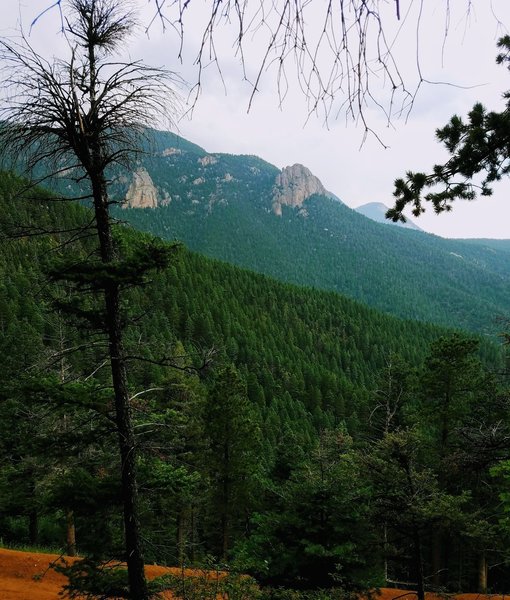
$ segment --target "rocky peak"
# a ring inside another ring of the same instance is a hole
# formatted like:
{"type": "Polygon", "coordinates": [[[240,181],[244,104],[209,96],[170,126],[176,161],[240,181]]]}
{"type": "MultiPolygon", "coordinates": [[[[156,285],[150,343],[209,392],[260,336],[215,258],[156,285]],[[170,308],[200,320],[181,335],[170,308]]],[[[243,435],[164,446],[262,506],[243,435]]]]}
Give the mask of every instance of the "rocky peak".
{"type": "Polygon", "coordinates": [[[315,194],[330,196],[318,178],[313,175],[308,168],[300,164],[295,164],[292,166],[285,167],[276,178],[273,190],[273,197],[272,206],[273,212],[280,217],[282,213],[282,205],[301,208],[306,199],[315,194]]]}
{"type": "Polygon", "coordinates": [[[126,194],[124,208],[156,208],[158,205],[157,191],[149,174],[144,168],[140,168],[135,172],[133,174],[133,179],[126,194]]]}

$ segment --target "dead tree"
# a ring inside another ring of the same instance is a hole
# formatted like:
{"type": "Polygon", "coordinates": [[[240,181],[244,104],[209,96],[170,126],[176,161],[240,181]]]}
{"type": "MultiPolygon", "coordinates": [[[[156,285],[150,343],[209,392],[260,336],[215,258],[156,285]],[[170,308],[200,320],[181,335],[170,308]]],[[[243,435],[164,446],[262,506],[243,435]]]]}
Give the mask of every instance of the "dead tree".
{"type": "MultiPolygon", "coordinates": [[[[420,87],[427,82],[421,67],[420,32],[430,7],[425,1],[402,3],[398,0],[327,0],[321,3],[302,0],[208,0],[200,4],[199,12],[195,12],[196,2],[168,2],[164,0],[148,0],[144,25],[148,33],[159,24],[166,30],[168,41],[177,48],[175,58],[184,61],[184,46],[193,38],[188,31],[198,32],[198,44],[191,50],[197,72],[190,98],[191,111],[199,97],[205,69],[216,68],[222,80],[222,39],[229,39],[234,53],[241,66],[243,78],[251,88],[248,109],[270,71],[274,75],[272,84],[281,105],[296,83],[307,101],[308,115],[317,114],[327,122],[342,115],[379,137],[370,126],[369,108],[383,112],[389,122],[411,111],[420,87]],[[405,42],[405,55],[416,57],[413,74],[405,71],[404,61],[396,48],[399,36],[409,31],[413,32],[413,39],[405,42]],[[385,91],[381,93],[381,82],[385,91]]],[[[454,18],[463,19],[467,26],[475,9],[472,0],[456,3],[446,0],[440,12],[433,13],[439,35],[445,42],[454,18]]],[[[47,6],[34,22],[50,11],[54,19],[63,0],[47,0],[47,6]]],[[[495,9],[491,7],[495,25],[503,28],[495,9]]]]}
{"type": "Polygon", "coordinates": [[[171,88],[173,74],[138,62],[119,62],[114,55],[136,24],[133,14],[126,12],[122,0],[68,0],[62,7],[63,27],[68,44],[68,56],[50,62],[37,53],[23,36],[19,42],[0,40],[0,59],[4,65],[3,84],[7,91],[1,110],[0,143],[18,156],[24,156],[30,165],[51,164],[61,171],[71,172],[88,183],[99,252],[90,264],[67,270],[61,278],[71,283],[79,290],[92,290],[101,297],[101,314],[95,321],[100,322],[108,341],[115,416],[121,462],[121,481],[124,513],[125,547],[131,598],[148,599],[139,527],[137,501],[136,446],[131,417],[123,336],[124,324],[121,308],[121,292],[124,285],[140,282],[149,268],[160,266],[165,262],[165,252],[150,249],[135,259],[123,260],[115,243],[108,191],[107,169],[115,164],[124,164],[129,158],[146,126],[154,122],[155,116],[172,114],[176,97],[171,88]]]}

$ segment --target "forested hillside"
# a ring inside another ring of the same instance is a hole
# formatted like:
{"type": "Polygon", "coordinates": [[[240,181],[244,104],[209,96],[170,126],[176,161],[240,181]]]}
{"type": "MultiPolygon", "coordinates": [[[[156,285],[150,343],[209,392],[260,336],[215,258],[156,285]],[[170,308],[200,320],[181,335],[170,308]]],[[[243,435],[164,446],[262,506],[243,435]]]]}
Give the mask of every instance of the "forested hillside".
{"type": "MultiPolygon", "coordinates": [[[[423,232],[378,223],[349,208],[333,195],[311,195],[299,206],[277,205],[279,169],[255,156],[240,156],[216,153],[212,154],[172,133],[155,131],[150,133],[144,150],[129,170],[115,170],[111,175],[112,196],[119,205],[111,207],[117,218],[164,239],[182,241],[192,250],[287,282],[339,292],[387,313],[404,318],[456,327],[484,334],[495,335],[501,333],[501,322],[510,312],[510,267],[504,241],[449,240],[423,232]]],[[[81,196],[85,191],[78,183],[81,178],[56,177],[45,182],[52,188],[69,196],[81,196]]],[[[303,186],[306,196],[306,181],[289,181],[289,194],[303,186]]]]}
{"type": "MultiPolygon", "coordinates": [[[[431,326],[384,315],[335,293],[295,287],[174,247],[170,266],[124,291],[130,392],[140,457],[138,466],[145,556],[148,560],[171,564],[202,564],[211,556],[256,576],[260,583],[298,588],[339,587],[351,591],[385,583],[385,578],[416,582],[420,572],[444,588],[483,589],[478,565],[499,564],[490,571],[489,586],[498,590],[506,587],[507,509],[509,416],[501,350],[496,346],[431,326]]],[[[97,252],[86,228],[90,218],[85,209],[65,201],[55,202],[43,191],[19,197],[20,181],[4,173],[0,182],[0,220],[3,236],[0,252],[0,346],[3,358],[0,392],[0,538],[6,543],[42,543],[105,558],[122,555],[118,457],[115,450],[111,385],[107,369],[104,337],[99,329],[91,329],[97,309],[93,279],[70,284],[73,269],[97,252]],[[67,283],[59,283],[56,274],[67,269],[67,283]]],[[[116,238],[119,251],[129,258],[151,240],[127,226],[117,226],[116,238]]]]}
{"type": "MultiPolygon", "coordinates": [[[[510,312],[510,265],[502,248],[490,243],[476,245],[469,242],[442,239],[436,236],[375,223],[331,197],[313,196],[306,200],[302,208],[283,206],[281,217],[274,214],[275,183],[279,170],[256,157],[210,154],[177,136],[156,132],[153,143],[139,159],[137,167],[145,169],[154,185],[157,208],[118,209],[117,216],[132,223],[138,228],[170,240],[177,239],[198,252],[272,276],[284,281],[340,292],[390,314],[485,333],[499,333],[500,325],[496,320],[510,312]]],[[[123,200],[133,180],[133,172],[124,172],[113,186],[115,199],[123,200]]]]}

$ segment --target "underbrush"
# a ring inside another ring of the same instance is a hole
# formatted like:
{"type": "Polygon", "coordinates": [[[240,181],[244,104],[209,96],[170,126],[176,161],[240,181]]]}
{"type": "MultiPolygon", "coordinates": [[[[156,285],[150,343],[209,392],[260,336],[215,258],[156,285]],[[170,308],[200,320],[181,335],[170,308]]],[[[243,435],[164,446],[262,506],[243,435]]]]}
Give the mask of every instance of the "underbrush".
{"type": "Polygon", "coordinates": [[[0,548],[8,550],[12,550],[22,552],[27,552],[39,554],[55,554],[60,556],[65,554],[65,550],[61,547],[44,545],[38,545],[23,543],[7,542],[0,538],[0,548]]]}
{"type": "MultiPolygon", "coordinates": [[[[341,589],[302,591],[283,589],[261,588],[252,577],[219,569],[195,569],[191,575],[188,570],[183,569],[181,574],[166,574],[148,582],[151,598],[157,600],[165,592],[170,591],[176,600],[343,600],[352,600],[352,595],[341,589]]],[[[100,563],[87,558],[70,564],[63,560],[54,566],[55,570],[63,574],[69,579],[64,589],[62,595],[70,599],[100,600],[129,598],[127,570],[118,563],[100,563]]]]}

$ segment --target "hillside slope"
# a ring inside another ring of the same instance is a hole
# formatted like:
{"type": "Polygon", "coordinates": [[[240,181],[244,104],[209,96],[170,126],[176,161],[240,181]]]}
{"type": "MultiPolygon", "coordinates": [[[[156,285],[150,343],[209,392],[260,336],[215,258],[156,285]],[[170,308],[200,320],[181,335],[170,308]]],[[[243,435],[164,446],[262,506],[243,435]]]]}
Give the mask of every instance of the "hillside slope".
{"type": "MultiPolygon", "coordinates": [[[[321,416],[326,414],[335,419],[348,419],[354,430],[365,409],[368,390],[376,384],[378,373],[385,365],[389,355],[396,352],[413,364],[418,364],[427,353],[429,344],[446,330],[411,320],[404,321],[377,311],[336,293],[297,287],[180,249],[169,269],[154,277],[153,286],[132,291],[130,302],[143,317],[138,316],[130,336],[136,344],[164,347],[176,341],[218,348],[218,360],[233,361],[251,376],[253,396],[263,401],[264,410],[292,401],[301,421],[320,426],[321,416]]],[[[44,265],[55,253],[53,240],[34,237],[4,243],[0,249],[0,295],[5,325],[0,333],[0,348],[13,364],[14,373],[31,360],[31,347],[36,356],[57,336],[48,320],[46,303],[33,290],[44,289],[44,265]]],[[[11,197],[16,181],[5,176],[0,182],[0,221],[4,223],[13,218],[42,230],[53,230],[62,226],[69,230],[87,219],[87,213],[78,206],[47,202],[45,193],[41,193],[39,201],[19,201],[11,197]]],[[[496,367],[501,359],[497,346],[486,343],[483,348],[487,362],[496,367]]],[[[144,235],[125,227],[126,244],[138,243],[144,235]]],[[[77,241],[74,252],[84,252],[77,241]]],[[[294,217],[298,227],[299,217],[294,217]]]]}
{"type": "MultiPolygon", "coordinates": [[[[116,216],[140,229],[170,240],[182,240],[191,250],[269,275],[283,281],[340,292],[393,315],[461,328],[485,334],[499,334],[499,320],[510,313],[510,266],[504,244],[445,239],[426,233],[376,222],[347,207],[301,164],[281,170],[257,157],[212,153],[172,133],[153,131],[144,149],[129,170],[112,172],[110,189],[116,216]]],[[[82,196],[87,192],[79,187],[77,173],[69,180],[59,177],[47,182],[59,193],[82,196]]]]}
{"type": "MultiPolygon", "coordinates": [[[[64,577],[47,568],[49,564],[59,560],[60,555],[0,549],[0,588],[2,600],[56,600],[65,582],[64,577]]],[[[415,593],[408,590],[390,589],[382,588],[376,597],[380,600],[395,600],[403,598],[411,600],[415,597],[415,593]]],[[[182,570],[152,565],[146,565],[146,572],[149,579],[170,573],[180,576],[182,570]]],[[[466,594],[451,595],[452,600],[504,600],[505,596],[498,595],[466,594]]],[[[427,592],[426,600],[438,600],[443,597],[427,592]]],[[[169,600],[174,597],[167,591],[162,597],[169,600]]],[[[186,570],[186,576],[194,576],[190,570],[186,570]]]]}
{"type": "MultiPolygon", "coordinates": [[[[340,292],[394,315],[458,327],[484,333],[498,332],[497,318],[510,313],[510,265],[505,250],[489,243],[474,244],[464,241],[446,240],[430,234],[379,224],[350,209],[318,185],[313,175],[301,174],[287,185],[287,200],[282,202],[282,172],[257,157],[209,154],[176,138],[171,146],[168,137],[156,137],[156,150],[141,158],[136,168],[145,171],[153,185],[157,206],[153,208],[118,208],[118,216],[138,228],[168,239],[181,239],[193,250],[290,282],[340,292]]],[[[113,187],[114,196],[122,201],[133,182],[133,175],[125,172],[113,187]]]]}

